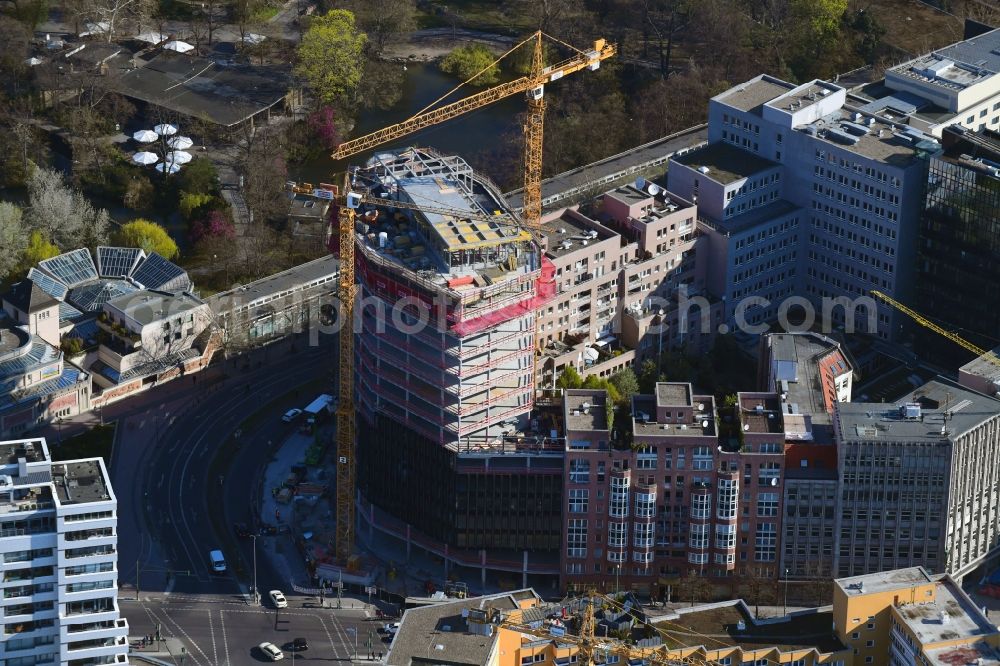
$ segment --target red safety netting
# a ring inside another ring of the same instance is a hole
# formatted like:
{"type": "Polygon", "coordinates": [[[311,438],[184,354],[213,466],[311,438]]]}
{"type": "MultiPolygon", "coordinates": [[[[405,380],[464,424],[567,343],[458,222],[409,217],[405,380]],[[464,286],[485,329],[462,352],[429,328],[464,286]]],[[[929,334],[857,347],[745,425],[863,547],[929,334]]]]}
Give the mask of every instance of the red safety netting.
{"type": "Polygon", "coordinates": [[[509,320],[529,313],[541,307],[556,296],[555,266],[548,258],[543,256],[540,274],[535,286],[535,296],[511,305],[506,306],[483,316],[457,323],[451,327],[452,331],[460,336],[476,333],[509,320]]]}

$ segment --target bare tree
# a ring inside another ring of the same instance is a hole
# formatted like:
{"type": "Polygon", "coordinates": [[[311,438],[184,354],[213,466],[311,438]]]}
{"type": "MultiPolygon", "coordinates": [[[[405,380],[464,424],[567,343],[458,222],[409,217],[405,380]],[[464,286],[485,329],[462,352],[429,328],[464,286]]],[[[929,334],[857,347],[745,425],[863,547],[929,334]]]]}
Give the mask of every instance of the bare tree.
{"type": "Polygon", "coordinates": [[[139,27],[151,17],[154,6],[153,0],[87,0],[85,15],[96,22],[107,24],[105,32],[107,42],[112,42],[118,32],[130,25],[135,28],[139,27]]]}
{"type": "Polygon", "coordinates": [[[26,221],[31,230],[40,230],[59,247],[64,250],[95,246],[106,241],[111,220],[106,210],[96,209],[82,193],[73,190],[67,186],[59,172],[39,167],[33,171],[28,181],[29,205],[26,221]]]}
{"type": "Polygon", "coordinates": [[[21,262],[24,251],[27,245],[27,240],[29,233],[23,221],[21,208],[9,202],[0,202],[0,281],[2,281],[17,268],[21,262]]]}

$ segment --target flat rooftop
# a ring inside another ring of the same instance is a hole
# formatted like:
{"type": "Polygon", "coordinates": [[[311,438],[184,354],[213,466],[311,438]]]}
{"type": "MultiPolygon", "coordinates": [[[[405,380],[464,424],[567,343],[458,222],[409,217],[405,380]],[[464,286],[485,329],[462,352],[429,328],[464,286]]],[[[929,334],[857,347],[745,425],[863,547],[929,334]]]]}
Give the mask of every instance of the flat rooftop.
{"type": "Polygon", "coordinates": [[[339,275],[339,260],[330,254],[261,279],[209,297],[206,301],[214,312],[245,307],[255,307],[278,298],[326,284],[330,285],[330,289],[335,291],[337,287],[336,279],[339,275]]]}
{"type": "Polygon", "coordinates": [[[607,412],[607,396],[605,392],[599,391],[583,393],[572,390],[567,390],[564,399],[566,411],[566,431],[608,431],[607,412]]]}
{"type": "Polygon", "coordinates": [[[764,75],[746,83],[741,84],[719,95],[714,98],[742,111],[751,111],[776,98],[792,90],[796,86],[764,75]]]}
{"type": "Polygon", "coordinates": [[[59,499],[62,504],[78,504],[111,500],[108,483],[98,459],[85,459],[53,464],[51,470],[53,482],[59,499]]]}
{"type": "Polygon", "coordinates": [[[0,442],[0,465],[7,465],[16,464],[20,458],[24,458],[29,463],[47,460],[43,440],[39,439],[35,440],[17,441],[0,442]]]}
{"type": "Polygon", "coordinates": [[[664,437],[695,436],[716,437],[717,433],[716,428],[714,401],[711,396],[693,396],[696,403],[690,422],[686,423],[680,423],[675,420],[670,423],[656,423],[656,398],[651,395],[638,395],[633,397],[633,431],[636,436],[660,436],[664,437]],[[644,422],[639,416],[640,412],[650,416],[650,422],[644,422]],[[704,405],[704,410],[697,409],[698,405],[704,405]]]}
{"type": "Polygon", "coordinates": [[[28,345],[31,339],[31,335],[26,331],[19,327],[11,325],[8,321],[0,322],[0,357],[6,354],[28,345]]]}
{"type": "Polygon", "coordinates": [[[779,397],[775,394],[745,393],[738,394],[740,410],[740,421],[743,426],[750,425],[749,429],[744,430],[750,433],[784,433],[784,428],[779,397]]]}
{"type": "Polygon", "coordinates": [[[164,50],[140,67],[127,71],[115,80],[115,88],[122,94],[194,118],[203,119],[218,125],[229,127],[238,124],[263,111],[284,101],[290,85],[290,71],[288,67],[278,66],[226,65],[207,59],[164,50]]]}
{"type": "Polygon", "coordinates": [[[704,645],[709,651],[731,646],[740,647],[745,651],[773,647],[783,652],[807,649],[814,649],[823,654],[839,652],[847,649],[834,633],[832,611],[808,612],[790,616],[788,621],[758,624],[742,601],[738,600],[683,609],[664,617],[652,617],[650,621],[664,631],[670,638],[666,640],[670,647],[688,647],[704,645]],[[739,628],[739,622],[743,622],[744,629],[739,628]]]}
{"type": "Polygon", "coordinates": [[[776,163],[723,142],[715,142],[673,158],[672,160],[701,172],[704,177],[725,185],[750,177],[763,171],[777,167],[776,163]]]}
{"type": "Polygon", "coordinates": [[[780,97],[780,101],[774,99],[775,104],[769,104],[769,106],[776,106],[788,108],[788,105],[794,104],[796,108],[805,108],[815,103],[824,97],[842,89],[838,86],[821,81],[815,81],[809,85],[792,93],[786,93],[780,97]]]}
{"type": "MultiPolygon", "coordinates": [[[[976,605],[949,578],[942,578],[935,584],[935,593],[932,600],[898,606],[894,609],[913,634],[924,644],[932,644],[963,639],[974,639],[997,633],[997,627],[990,622],[976,605]]],[[[946,660],[939,663],[954,663],[946,660]]]]}
{"type": "Polygon", "coordinates": [[[989,356],[985,355],[976,358],[961,367],[960,371],[987,379],[996,383],[1000,383],[1000,346],[988,352],[989,356]]]}
{"type": "Polygon", "coordinates": [[[810,124],[796,128],[813,130],[818,137],[843,149],[898,167],[905,167],[915,158],[920,147],[925,144],[932,153],[936,145],[934,137],[927,135],[913,128],[902,128],[880,115],[862,115],[861,119],[855,121],[854,111],[842,108],[810,124]]]}
{"type": "Polygon", "coordinates": [[[901,589],[907,589],[913,586],[930,583],[934,580],[923,567],[910,567],[900,569],[835,579],[835,584],[849,596],[857,596],[865,594],[884,592],[901,589]]]}
{"type": "Polygon", "coordinates": [[[889,70],[892,74],[916,80],[924,84],[956,93],[989,79],[1000,71],[1000,29],[992,31],[960,42],[894,67],[889,70]]]}
{"type": "Polygon", "coordinates": [[[656,401],[658,406],[691,406],[692,402],[691,397],[692,393],[690,384],[682,383],[662,382],[658,382],[655,387],[656,395],[656,401]]]}
{"type": "Polygon", "coordinates": [[[953,441],[982,424],[1000,415],[1000,401],[966,388],[945,378],[939,378],[929,382],[894,403],[838,403],[836,416],[839,420],[841,434],[846,442],[875,441],[939,443],[948,440],[953,441]],[[907,403],[920,404],[920,416],[916,418],[904,418],[900,408],[907,403]]]}
{"type": "Polygon", "coordinates": [[[847,361],[836,342],[819,334],[811,333],[770,333],[772,361],[784,364],[795,363],[795,378],[791,379],[780,373],[776,374],[776,385],[767,389],[780,393],[784,391],[782,380],[787,381],[787,396],[785,400],[793,413],[809,415],[813,424],[832,424],[831,412],[833,405],[827,403],[827,388],[819,364],[826,359],[831,359],[838,374],[850,369],[847,361]]]}
{"type": "Polygon", "coordinates": [[[570,209],[564,209],[557,218],[546,220],[542,225],[542,232],[547,240],[546,254],[553,258],[557,258],[573,252],[585,247],[584,242],[588,245],[618,236],[615,232],[595,222],[588,224],[581,220],[582,214],[570,209]]]}
{"type": "MultiPolygon", "coordinates": [[[[385,658],[386,666],[414,666],[420,664],[442,664],[468,666],[480,666],[486,663],[499,634],[494,630],[491,636],[470,633],[468,618],[471,612],[493,608],[503,611],[517,610],[523,597],[516,597],[509,593],[485,596],[408,609],[403,615],[398,632],[385,658]]],[[[529,591],[531,597],[537,598],[533,591],[529,591]]]]}
{"type": "Polygon", "coordinates": [[[112,299],[108,303],[143,326],[151,323],[190,311],[202,305],[202,301],[188,292],[166,292],[150,290],[141,290],[112,299]]]}
{"type": "Polygon", "coordinates": [[[994,174],[995,165],[1000,163],[1000,132],[988,130],[974,131],[958,125],[953,125],[943,129],[942,140],[946,147],[940,158],[948,162],[977,170],[987,174],[995,179],[1000,177],[994,174]]]}

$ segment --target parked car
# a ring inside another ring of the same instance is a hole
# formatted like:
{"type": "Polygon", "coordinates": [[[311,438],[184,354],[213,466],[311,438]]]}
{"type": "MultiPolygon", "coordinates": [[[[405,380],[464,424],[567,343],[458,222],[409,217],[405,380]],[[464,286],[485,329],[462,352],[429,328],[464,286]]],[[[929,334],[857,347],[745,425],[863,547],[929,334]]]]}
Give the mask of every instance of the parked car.
{"type": "Polygon", "coordinates": [[[286,599],[283,594],[280,590],[272,590],[268,593],[272,602],[276,608],[287,608],[288,604],[286,599]]]}
{"type": "Polygon", "coordinates": [[[292,408],[285,413],[282,417],[282,421],[286,423],[290,423],[295,421],[302,413],[302,410],[297,408],[292,408]]]}
{"type": "Polygon", "coordinates": [[[308,640],[304,637],[295,637],[285,648],[295,652],[303,651],[308,649],[308,640]]]}
{"type": "Polygon", "coordinates": [[[241,538],[249,538],[252,534],[252,532],[247,524],[242,522],[234,524],[234,530],[237,536],[241,538]]]}
{"type": "Polygon", "coordinates": [[[258,649],[268,658],[272,661],[278,661],[284,659],[284,654],[277,646],[270,642],[263,642],[258,645],[258,649]]]}

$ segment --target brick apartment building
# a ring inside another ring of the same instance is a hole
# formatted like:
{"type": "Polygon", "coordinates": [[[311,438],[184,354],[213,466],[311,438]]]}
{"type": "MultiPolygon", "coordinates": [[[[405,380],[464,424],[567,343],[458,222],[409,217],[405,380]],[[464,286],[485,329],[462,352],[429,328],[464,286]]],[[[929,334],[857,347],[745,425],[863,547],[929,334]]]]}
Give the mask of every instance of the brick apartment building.
{"type": "MultiPolygon", "coordinates": [[[[591,218],[574,207],[556,211],[543,218],[544,251],[556,269],[557,297],[538,314],[538,342],[543,352],[537,368],[539,387],[549,387],[568,365],[585,375],[609,376],[618,370],[664,351],[682,347],[692,350],[707,349],[715,329],[701,333],[701,300],[691,307],[684,331],[679,328],[678,288],[683,288],[688,298],[704,300],[706,276],[705,236],[697,229],[695,205],[640,179],[636,184],[619,187],[604,194],[595,204],[596,211],[591,218]]],[[[722,303],[715,299],[704,314],[714,326],[721,322],[722,303]]]]}

